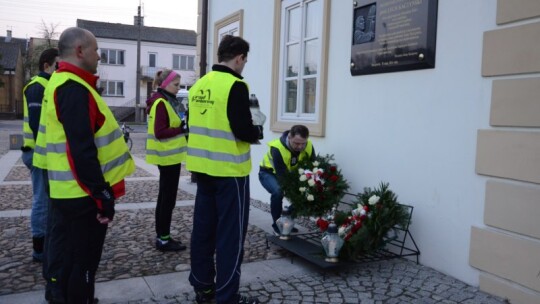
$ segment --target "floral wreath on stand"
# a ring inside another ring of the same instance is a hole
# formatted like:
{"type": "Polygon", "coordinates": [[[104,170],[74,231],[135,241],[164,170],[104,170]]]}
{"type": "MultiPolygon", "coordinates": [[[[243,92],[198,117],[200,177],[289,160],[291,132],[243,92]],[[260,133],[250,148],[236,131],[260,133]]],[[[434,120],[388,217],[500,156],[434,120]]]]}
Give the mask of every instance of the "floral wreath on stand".
{"type": "Polygon", "coordinates": [[[291,202],[291,212],[294,217],[301,216],[322,216],[327,213],[339,203],[349,186],[337,166],[333,161],[333,155],[328,155],[324,156],[316,155],[314,161],[307,159],[303,159],[297,164],[296,169],[288,172],[278,180],[285,197],[291,202]]]}
{"type": "Polygon", "coordinates": [[[388,234],[395,226],[406,227],[409,222],[410,215],[406,207],[398,203],[397,196],[393,191],[389,190],[389,184],[381,182],[379,188],[373,189],[369,188],[364,188],[364,192],[358,194],[358,199],[350,210],[333,210],[324,217],[320,217],[317,221],[317,225],[322,232],[325,232],[330,222],[334,221],[338,228],[338,234],[344,241],[344,245],[340,253],[340,257],[346,259],[353,259],[361,255],[371,253],[385,246],[385,244],[395,238],[386,238],[388,234]]]}

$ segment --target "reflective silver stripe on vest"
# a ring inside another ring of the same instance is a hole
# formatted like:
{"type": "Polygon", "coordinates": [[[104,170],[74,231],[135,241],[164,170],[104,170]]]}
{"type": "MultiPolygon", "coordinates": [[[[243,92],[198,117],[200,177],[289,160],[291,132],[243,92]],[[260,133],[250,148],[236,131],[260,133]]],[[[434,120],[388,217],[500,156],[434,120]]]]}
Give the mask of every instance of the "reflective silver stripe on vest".
{"type": "Polygon", "coordinates": [[[208,136],[214,138],[224,139],[228,140],[235,141],[237,140],[233,133],[221,130],[212,129],[194,126],[193,126],[189,128],[190,133],[200,135],[208,136]]]}
{"type": "Polygon", "coordinates": [[[34,149],[34,153],[39,154],[45,156],[47,151],[47,148],[46,147],[42,147],[38,145],[36,145],[34,149]]]}
{"type": "Polygon", "coordinates": [[[56,171],[48,170],[48,174],[49,180],[54,181],[66,181],[75,180],[71,171],[56,171]]]}
{"type": "Polygon", "coordinates": [[[153,155],[161,157],[163,157],[184,153],[187,151],[187,147],[184,146],[184,147],[177,148],[172,150],[161,151],[153,150],[148,150],[146,151],[148,155],[153,155]]]}
{"type": "Polygon", "coordinates": [[[115,168],[124,164],[129,160],[131,159],[129,152],[125,152],[124,154],[116,158],[101,166],[102,171],[104,174],[114,169],[115,168]]]}
{"type": "Polygon", "coordinates": [[[24,116],[23,121],[24,122],[28,123],[29,122],[29,118],[26,116],[24,116]]]}
{"type": "Polygon", "coordinates": [[[23,133],[25,139],[32,140],[34,140],[33,133],[23,133]]]}
{"type": "MultiPolygon", "coordinates": [[[[119,166],[121,166],[125,163],[131,158],[129,152],[127,152],[115,159],[101,166],[101,169],[104,174],[109,171],[110,171],[119,166]]],[[[71,181],[75,179],[71,171],[58,171],[48,170],[49,179],[55,181],[71,181]]]]}
{"type": "Polygon", "coordinates": [[[97,148],[103,147],[107,145],[117,139],[123,137],[123,135],[120,129],[116,129],[111,132],[111,133],[95,138],[94,141],[97,148]]]}
{"type": "Polygon", "coordinates": [[[46,129],[46,126],[41,124],[39,124],[39,127],[38,132],[45,133],[46,129]]]}
{"type": "Polygon", "coordinates": [[[179,139],[179,138],[187,136],[187,133],[182,133],[180,134],[170,138],[163,139],[159,139],[154,136],[155,135],[148,134],[147,137],[148,140],[151,140],[163,143],[169,142],[170,141],[179,139]]]}
{"type": "Polygon", "coordinates": [[[47,152],[56,153],[65,153],[66,151],[66,143],[58,143],[54,144],[52,143],[48,143],[47,142],[46,147],[47,152]]]}
{"type": "Polygon", "coordinates": [[[270,165],[271,165],[273,170],[275,171],[275,167],[273,158],[271,154],[271,149],[267,152],[269,163],[270,161],[270,165]]]}
{"type": "MultiPolygon", "coordinates": [[[[95,139],[95,144],[97,148],[99,148],[105,146],[111,142],[109,140],[113,139],[113,140],[123,136],[120,130],[119,129],[114,131],[107,135],[105,135],[95,139]]],[[[57,153],[65,153],[66,151],[66,144],[64,143],[56,143],[58,144],[47,143],[47,150],[48,152],[57,153]]]]}
{"type": "Polygon", "coordinates": [[[239,164],[250,160],[250,152],[245,153],[240,155],[234,155],[226,153],[220,152],[213,152],[206,150],[189,147],[188,150],[188,155],[193,156],[204,158],[215,161],[221,161],[239,164]]]}

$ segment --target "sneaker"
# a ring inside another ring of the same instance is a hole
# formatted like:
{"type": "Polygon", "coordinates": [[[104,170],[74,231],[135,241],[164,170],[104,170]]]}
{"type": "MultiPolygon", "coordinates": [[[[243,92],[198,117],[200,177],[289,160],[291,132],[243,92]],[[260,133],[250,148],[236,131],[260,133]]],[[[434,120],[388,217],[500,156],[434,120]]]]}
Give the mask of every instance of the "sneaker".
{"type": "Polygon", "coordinates": [[[179,241],[176,241],[171,238],[165,243],[163,243],[160,239],[156,240],[156,249],[163,252],[172,251],[182,251],[188,248],[179,241]]]}
{"type": "Polygon", "coordinates": [[[260,303],[258,299],[254,297],[250,297],[241,295],[239,295],[238,299],[238,303],[241,304],[258,304],[260,303]]]}
{"type": "Polygon", "coordinates": [[[273,233],[276,236],[280,236],[281,234],[279,229],[277,225],[274,223],[273,225],[272,223],[273,233]]]}
{"type": "Polygon", "coordinates": [[[196,301],[198,304],[215,303],[214,298],[215,300],[215,290],[212,288],[205,290],[195,290],[196,296],[196,301]]]}

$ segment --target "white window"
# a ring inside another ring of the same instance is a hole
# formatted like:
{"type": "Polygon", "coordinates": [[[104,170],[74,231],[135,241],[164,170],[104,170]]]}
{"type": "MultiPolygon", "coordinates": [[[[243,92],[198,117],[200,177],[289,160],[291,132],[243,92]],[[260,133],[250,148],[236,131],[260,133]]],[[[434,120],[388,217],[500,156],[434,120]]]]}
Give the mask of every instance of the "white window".
{"type": "Polygon", "coordinates": [[[219,29],[218,36],[218,41],[221,41],[222,37],[226,35],[239,36],[240,32],[239,34],[240,21],[235,21],[219,29]]]}
{"type": "Polygon", "coordinates": [[[179,55],[173,54],[173,69],[176,70],[184,70],[193,71],[194,69],[194,64],[195,56],[183,55],[179,55]]]}
{"type": "Polygon", "coordinates": [[[124,65],[124,55],[125,51],[123,50],[111,49],[101,49],[101,63],[103,64],[118,65],[124,65]]]}
{"type": "Polygon", "coordinates": [[[301,123],[307,125],[312,130],[314,135],[324,135],[323,117],[325,105],[326,72],[327,32],[330,0],[284,0],[279,2],[280,12],[278,21],[280,26],[279,47],[279,51],[275,59],[279,64],[276,72],[277,84],[275,91],[277,106],[272,108],[276,110],[272,115],[272,130],[283,130],[295,123],[301,123]]]}
{"type": "Polygon", "coordinates": [[[149,53],[148,62],[149,62],[148,65],[150,67],[156,67],[157,55],[157,53],[149,53]]]}
{"type": "Polygon", "coordinates": [[[217,49],[221,40],[225,35],[229,35],[238,36],[242,37],[243,27],[243,10],[239,10],[217,21],[214,25],[214,62],[216,63],[218,62],[217,53],[217,49]]]}
{"type": "Polygon", "coordinates": [[[117,81],[101,80],[100,83],[100,89],[101,87],[103,91],[102,94],[104,96],[124,96],[124,82],[122,81],[117,81]]]}

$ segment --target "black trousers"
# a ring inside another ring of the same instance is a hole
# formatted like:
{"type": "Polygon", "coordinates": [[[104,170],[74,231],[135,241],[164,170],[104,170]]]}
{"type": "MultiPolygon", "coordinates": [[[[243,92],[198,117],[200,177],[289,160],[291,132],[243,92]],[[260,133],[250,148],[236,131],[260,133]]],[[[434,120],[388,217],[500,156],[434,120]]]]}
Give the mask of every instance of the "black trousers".
{"type": "Polygon", "coordinates": [[[163,166],[157,165],[160,172],[159,183],[159,190],[155,212],[156,232],[157,238],[170,235],[170,228],[173,210],[176,204],[176,198],[178,190],[179,181],[181,168],[181,164],[177,164],[173,165],[163,166]]]}
{"type": "Polygon", "coordinates": [[[51,199],[51,228],[48,245],[48,272],[52,293],[56,298],[60,293],[66,303],[74,304],[93,303],[95,288],[95,275],[100,261],[105,238],[108,225],[100,224],[96,218],[98,209],[94,200],[89,197],[71,199],[51,199]]]}

